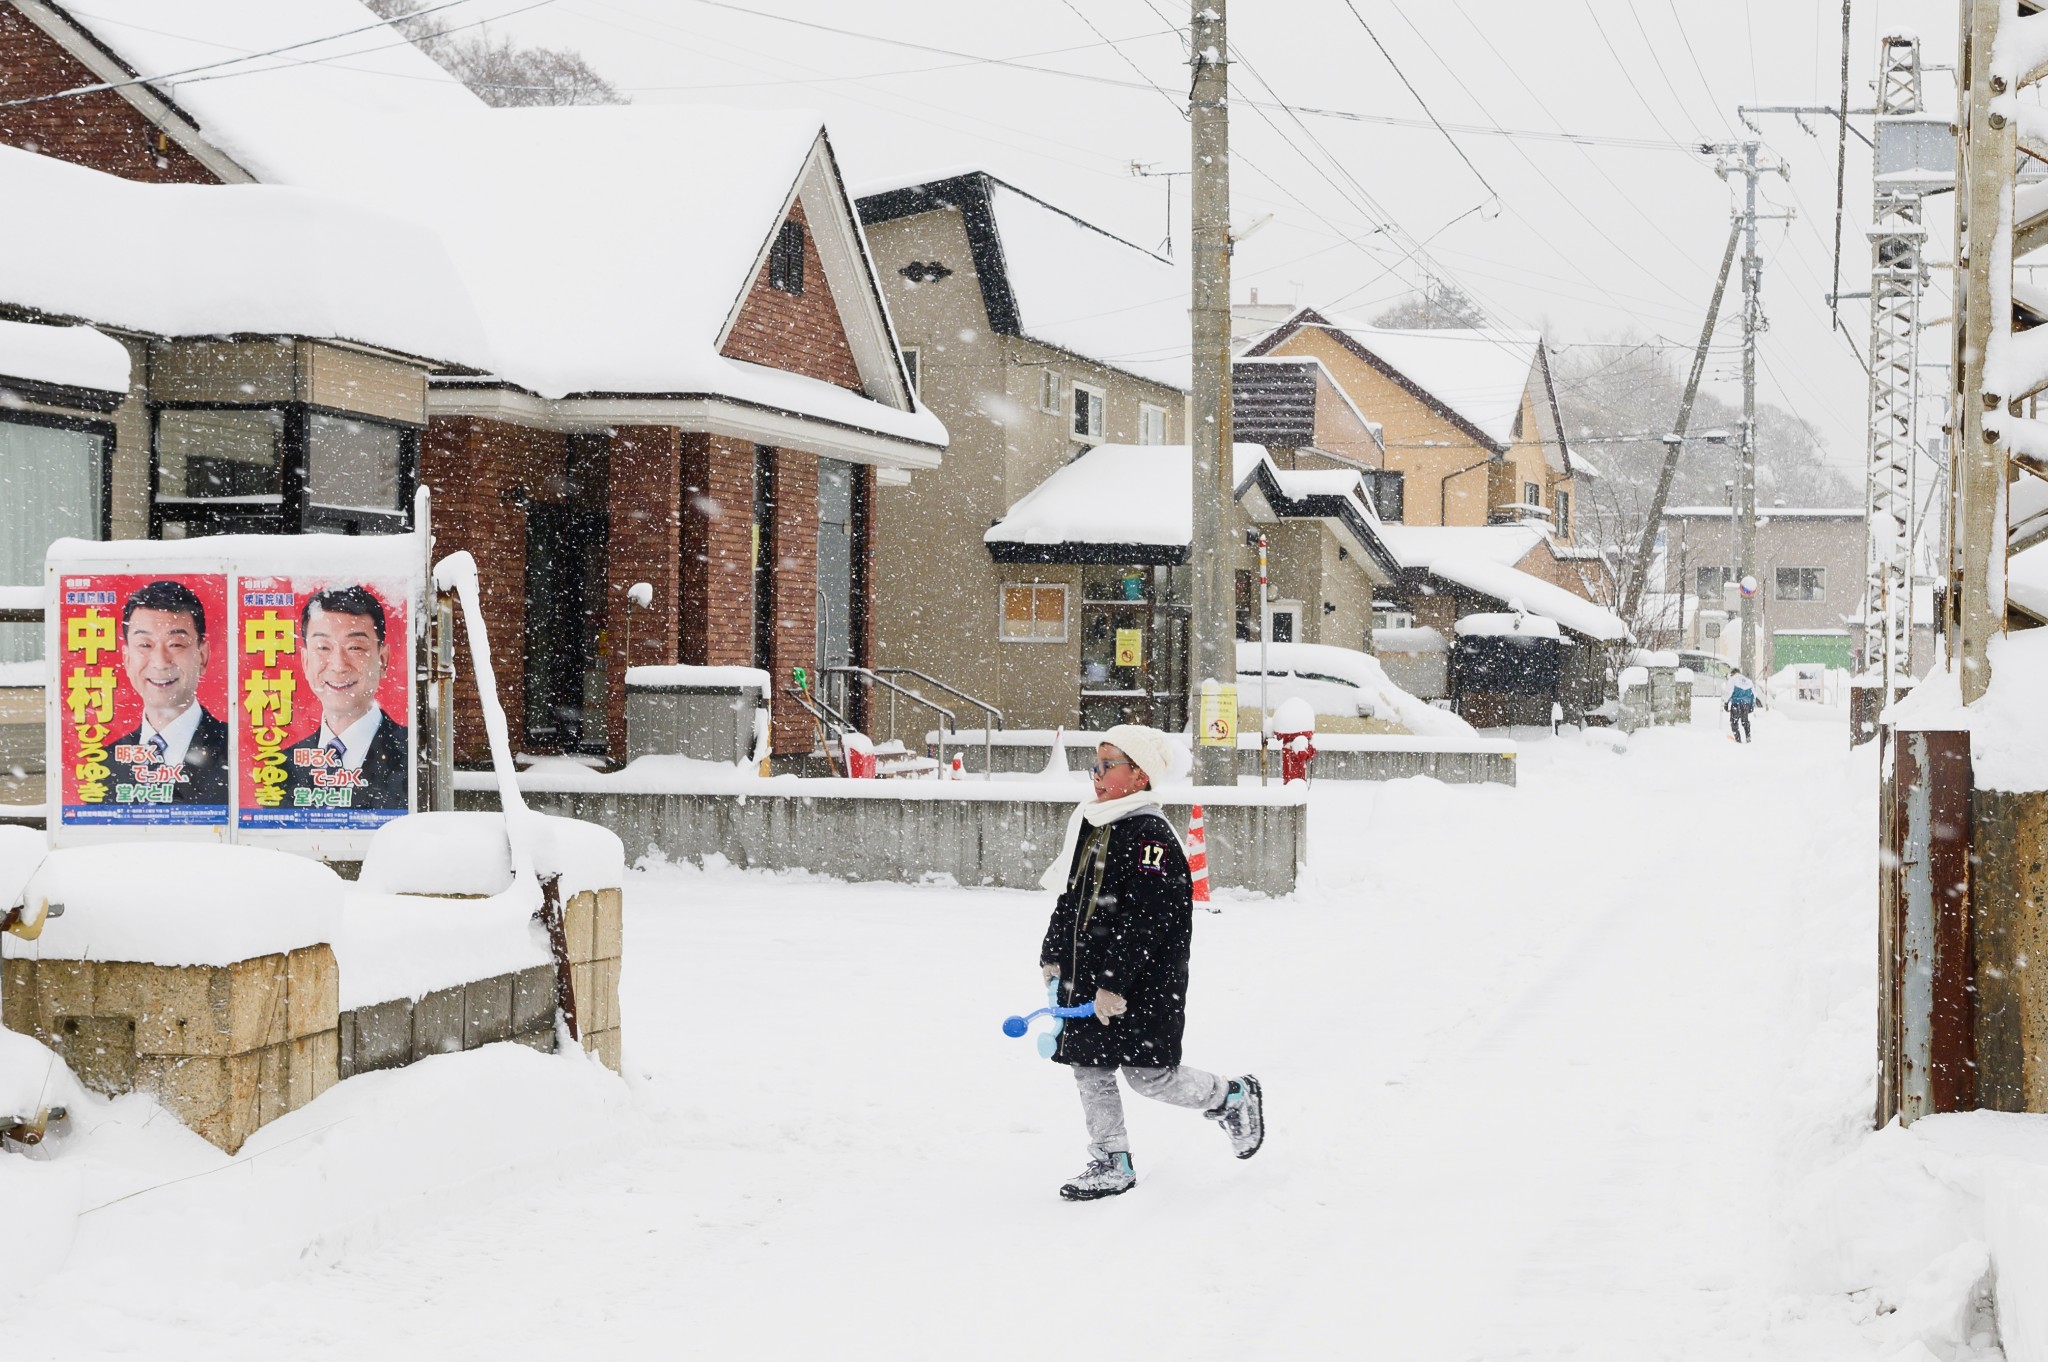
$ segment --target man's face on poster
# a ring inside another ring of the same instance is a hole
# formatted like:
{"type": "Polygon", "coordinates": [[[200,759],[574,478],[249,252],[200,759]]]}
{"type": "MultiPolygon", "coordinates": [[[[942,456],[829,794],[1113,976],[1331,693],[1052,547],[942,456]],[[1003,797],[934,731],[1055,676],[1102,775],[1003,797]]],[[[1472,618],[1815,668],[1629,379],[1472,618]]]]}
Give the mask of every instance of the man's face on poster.
{"type": "Polygon", "coordinates": [[[302,648],[302,665],[309,687],[320,704],[328,730],[337,734],[365,716],[373,706],[388,659],[386,645],[378,637],[374,619],[368,615],[326,611],[317,606],[309,613],[302,648]]]}
{"type": "Polygon", "coordinates": [[[155,727],[176,718],[195,702],[198,685],[209,661],[209,645],[200,635],[196,621],[188,612],[142,608],[131,613],[124,628],[123,661],[128,681],[143,701],[145,713],[155,727]]]}

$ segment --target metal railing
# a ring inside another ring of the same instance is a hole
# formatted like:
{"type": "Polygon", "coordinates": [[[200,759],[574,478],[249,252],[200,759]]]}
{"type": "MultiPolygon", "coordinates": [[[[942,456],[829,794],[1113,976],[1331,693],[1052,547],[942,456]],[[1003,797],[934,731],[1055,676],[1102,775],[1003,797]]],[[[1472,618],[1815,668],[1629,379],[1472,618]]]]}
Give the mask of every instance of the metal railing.
{"type": "MultiPolygon", "coordinates": [[[[896,702],[899,697],[927,708],[944,720],[943,726],[938,729],[937,758],[942,769],[946,766],[946,733],[958,731],[957,718],[953,711],[869,668],[847,665],[819,668],[819,676],[838,686],[841,710],[850,710],[848,692],[853,681],[857,680],[866,685],[879,687],[890,694],[892,733],[895,725],[896,702]]],[[[853,727],[842,719],[842,732],[853,727]]],[[[908,669],[889,668],[890,672],[902,672],[908,669]]]]}
{"type": "MultiPolygon", "coordinates": [[[[984,777],[992,781],[994,772],[992,757],[992,732],[1004,726],[1004,717],[1000,709],[960,689],[916,669],[908,667],[894,666],[873,669],[880,675],[907,675],[974,706],[984,713],[984,777]]],[[[891,731],[894,732],[896,717],[892,694],[891,731]]]]}

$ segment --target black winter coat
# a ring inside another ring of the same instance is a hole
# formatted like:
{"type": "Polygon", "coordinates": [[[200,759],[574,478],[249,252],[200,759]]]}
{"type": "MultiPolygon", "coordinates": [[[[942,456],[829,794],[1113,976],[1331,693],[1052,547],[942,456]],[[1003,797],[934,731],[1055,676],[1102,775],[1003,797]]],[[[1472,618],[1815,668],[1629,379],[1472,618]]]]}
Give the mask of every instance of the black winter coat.
{"type": "Polygon", "coordinates": [[[1059,1062],[1086,1067],[1174,1067],[1181,1061],[1192,925],[1191,879],[1179,838],[1161,814],[1141,809],[1099,828],[1083,823],[1065,889],[1056,903],[1041,951],[1041,963],[1058,967],[1062,1006],[1092,1000],[1098,987],[1123,996],[1129,1009],[1105,1026],[1095,1017],[1067,1020],[1053,1058],[1059,1062]]]}

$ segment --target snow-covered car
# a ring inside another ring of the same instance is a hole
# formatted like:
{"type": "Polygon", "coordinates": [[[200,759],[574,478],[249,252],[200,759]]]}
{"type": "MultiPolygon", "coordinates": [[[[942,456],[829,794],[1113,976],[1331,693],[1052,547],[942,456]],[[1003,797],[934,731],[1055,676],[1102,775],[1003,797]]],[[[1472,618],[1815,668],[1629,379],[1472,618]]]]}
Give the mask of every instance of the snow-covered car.
{"type": "Polygon", "coordinates": [[[1726,696],[1728,688],[1727,681],[1732,672],[1732,667],[1726,660],[1713,653],[1695,650],[1679,650],[1677,654],[1680,664],[1693,673],[1695,698],[1714,698],[1726,696]]]}
{"type": "Polygon", "coordinates": [[[1310,705],[1318,716],[1347,721],[1373,718],[1417,735],[1468,736],[1474,732],[1460,717],[1432,706],[1392,683],[1377,659],[1362,651],[1329,645],[1294,643],[1266,644],[1263,672],[1260,643],[1241,641],[1237,645],[1237,681],[1239,705],[1254,709],[1259,706],[1262,681],[1269,706],[1276,710],[1286,699],[1300,698],[1310,705]]]}

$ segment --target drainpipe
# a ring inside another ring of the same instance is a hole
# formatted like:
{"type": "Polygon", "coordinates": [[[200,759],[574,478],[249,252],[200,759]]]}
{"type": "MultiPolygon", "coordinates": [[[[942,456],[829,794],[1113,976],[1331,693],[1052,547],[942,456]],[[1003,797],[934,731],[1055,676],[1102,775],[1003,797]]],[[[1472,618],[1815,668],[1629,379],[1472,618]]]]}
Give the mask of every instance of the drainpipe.
{"type": "Polygon", "coordinates": [[[1488,465],[1494,462],[1494,457],[1489,457],[1459,469],[1443,477],[1440,481],[1440,501],[1439,526],[1447,524],[1447,490],[1449,481],[1463,474],[1488,465]]]}

